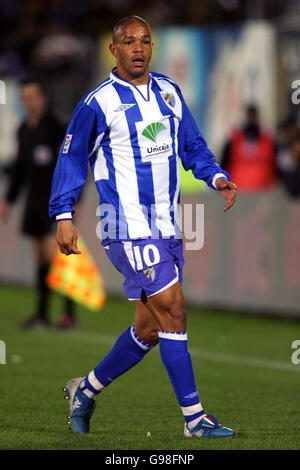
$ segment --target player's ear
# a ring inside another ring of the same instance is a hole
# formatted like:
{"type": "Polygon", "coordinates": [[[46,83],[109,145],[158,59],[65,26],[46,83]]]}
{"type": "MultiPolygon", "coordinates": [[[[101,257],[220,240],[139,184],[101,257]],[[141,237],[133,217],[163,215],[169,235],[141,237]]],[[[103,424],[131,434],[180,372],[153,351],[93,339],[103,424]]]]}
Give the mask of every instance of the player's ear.
{"type": "Polygon", "coordinates": [[[111,43],[109,46],[109,49],[112,55],[116,58],[117,56],[116,49],[116,45],[115,43],[111,43]]]}

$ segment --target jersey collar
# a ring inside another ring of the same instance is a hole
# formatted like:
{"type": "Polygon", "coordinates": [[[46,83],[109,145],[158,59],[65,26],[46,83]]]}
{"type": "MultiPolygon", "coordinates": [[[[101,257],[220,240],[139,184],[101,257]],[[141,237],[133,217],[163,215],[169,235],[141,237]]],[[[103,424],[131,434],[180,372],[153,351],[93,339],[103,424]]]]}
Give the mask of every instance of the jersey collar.
{"type": "Polygon", "coordinates": [[[120,78],[115,72],[116,71],[116,67],[114,68],[113,68],[110,74],[110,78],[115,81],[123,85],[132,87],[133,88],[138,92],[145,101],[149,101],[150,99],[150,89],[152,81],[152,78],[150,73],[149,78],[147,86],[147,98],[145,98],[136,85],[125,79],[120,78]]]}

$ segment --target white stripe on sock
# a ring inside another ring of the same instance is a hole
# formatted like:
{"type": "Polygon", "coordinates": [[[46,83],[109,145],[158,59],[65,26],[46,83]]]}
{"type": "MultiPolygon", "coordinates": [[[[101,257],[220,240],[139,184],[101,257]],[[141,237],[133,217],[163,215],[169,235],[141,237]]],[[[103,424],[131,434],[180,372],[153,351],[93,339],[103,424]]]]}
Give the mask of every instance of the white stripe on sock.
{"type": "Polygon", "coordinates": [[[200,412],[203,411],[203,408],[200,402],[196,404],[191,406],[185,407],[181,407],[182,411],[184,416],[190,416],[192,415],[200,412]]]}
{"type": "Polygon", "coordinates": [[[199,421],[203,419],[206,415],[207,414],[204,414],[200,416],[193,420],[188,423],[187,424],[188,429],[191,430],[199,423],[199,421]]]}
{"type": "Polygon", "coordinates": [[[88,375],[88,380],[89,382],[95,390],[99,391],[103,389],[104,387],[104,385],[98,381],[98,380],[95,375],[93,369],[88,375]]]}
{"type": "MultiPolygon", "coordinates": [[[[200,402],[198,404],[187,407],[181,407],[182,411],[184,416],[191,416],[203,411],[203,408],[200,402]]],[[[190,430],[194,428],[198,423],[198,422],[206,416],[206,412],[204,415],[204,413],[199,417],[195,417],[195,419],[188,422],[187,425],[187,426],[190,430]]]]}
{"type": "Polygon", "coordinates": [[[182,341],[187,341],[187,332],[172,332],[158,331],[158,334],[160,338],[182,341]]]}
{"type": "Polygon", "coordinates": [[[130,329],[131,335],[133,339],[140,348],[147,351],[152,348],[151,347],[151,346],[146,344],[144,341],[143,343],[137,338],[139,338],[138,335],[134,334],[134,326],[132,325],[130,329]]]}

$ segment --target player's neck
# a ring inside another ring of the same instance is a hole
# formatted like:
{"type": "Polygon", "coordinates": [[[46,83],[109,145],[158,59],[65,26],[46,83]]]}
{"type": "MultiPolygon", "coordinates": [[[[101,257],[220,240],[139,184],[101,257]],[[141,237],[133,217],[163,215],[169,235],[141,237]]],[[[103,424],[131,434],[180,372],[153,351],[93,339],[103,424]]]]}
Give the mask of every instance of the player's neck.
{"type": "Polygon", "coordinates": [[[144,74],[139,77],[136,77],[131,75],[125,71],[116,68],[114,71],[115,74],[122,79],[123,79],[131,83],[136,86],[143,85],[147,85],[149,81],[149,70],[147,69],[144,74]]]}

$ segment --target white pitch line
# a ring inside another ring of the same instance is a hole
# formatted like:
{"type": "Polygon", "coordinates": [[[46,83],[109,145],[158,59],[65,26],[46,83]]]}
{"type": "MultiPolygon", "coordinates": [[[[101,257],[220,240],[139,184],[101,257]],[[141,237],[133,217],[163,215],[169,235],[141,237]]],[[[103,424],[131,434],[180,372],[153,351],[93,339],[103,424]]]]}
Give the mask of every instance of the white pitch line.
{"type": "Polygon", "coordinates": [[[294,365],[285,363],[280,361],[274,361],[266,359],[260,358],[243,357],[237,356],[231,354],[223,353],[216,353],[195,348],[190,348],[190,352],[192,356],[196,356],[200,358],[205,360],[209,360],[217,362],[222,362],[232,364],[237,364],[268,369],[284,371],[300,373],[300,368],[294,365]]]}
{"type": "MultiPolygon", "coordinates": [[[[300,373],[300,367],[298,366],[279,361],[274,361],[266,359],[260,358],[246,357],[236,356],[232,354],[213,352],[192,347],[189,350],[192,356],[205,360],[217,362],[221,362],[231,364],[236,364],[259,368],[283,371],[300,373]]],[[[84,331],[74,331],[66,334],[70,334],[70,338],[79,341],[102,345],[111,345],[116,341],[117,337],[109,335],[84,331]]],[[[158,347],[154,349],[158,351],[158,347]]]]}

